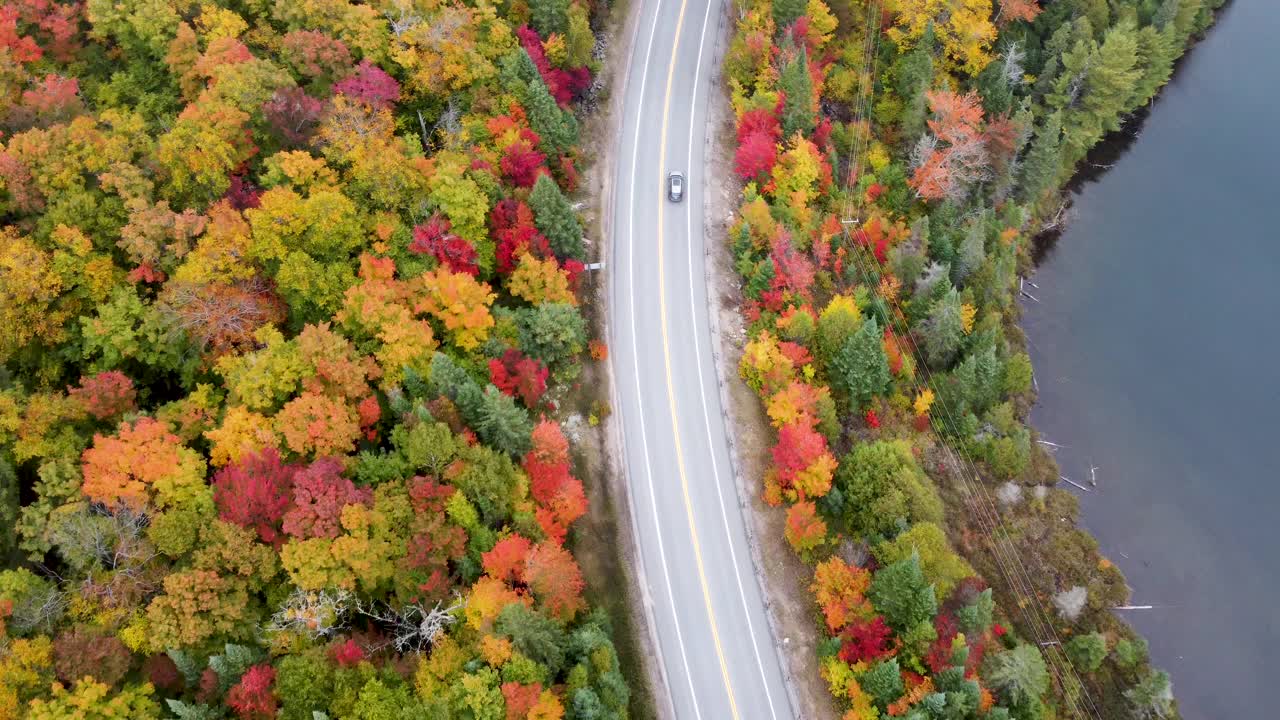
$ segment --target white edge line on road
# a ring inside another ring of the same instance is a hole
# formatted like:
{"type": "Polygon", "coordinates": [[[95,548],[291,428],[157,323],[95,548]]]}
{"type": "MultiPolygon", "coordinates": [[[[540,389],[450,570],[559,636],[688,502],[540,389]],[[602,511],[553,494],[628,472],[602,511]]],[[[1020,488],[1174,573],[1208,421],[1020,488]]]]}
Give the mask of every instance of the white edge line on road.
{"type": "Polygon", "coordinates": [[[642,74],[638,105],[636,111],[636,126],[633,138],[631,169],[632,176],[631,193],[628,203],[628,270],[629,306],[633,367],[636,391],[637,412],[640,422],[641,444],[654,524],[661,563],[676,636],[696,718],[701,719],[692,672],[688,659],[678,618],[678,608],[675,601],[662,538],[661,523],[656,504],[656,498],[645,427],[636,328],[634,266],[634,236],[635,196],[640,130],[648,71],[652,55],[653,43],[661,11],[662,0],[658,0],[646,47],[645,64],[642,74]]]}
{"type": "MultiPolygon", "coordinates": [[[[618,465],[623,483],[623,498],[631,521],[630,528],[636,563],[635,576],[653,658],[640,663],[658,674],[652,691],[662,694],[661,702],[655,694],[653,700],[662,704],[666,711],[665,719],[676,720],[677,716],[667,665],[663,660],[654,600],[646,571],[637,505],[631,490],[626,435],[622,416],[618,414],[611,422],[611,433],[619,453],[618,465]]],[[[611,176],[602,177],[602,187],[606,209],[599,228],[602,245],[608,243],[610,262],[605,264],[609,275],[609,295],[606,301],[613,308],[614,294],[618,286],[614,258],[618,242],[615,230],[616,190],[625,144],[625,134],[621,128],[614,142],[616,162],[611,176]]],[[[630,38],[616,98],[611,99],[609,112],[616,112],[620,118],[625,115],[626,95],[643,25],[643,3],[637,3],[629,12],[630,17],[623,26],[630,26],[630,38]]],[[[618,354],[612,352],[609,359],[610,401],[612,406],[621,408],[623,404],[617,370],[618,354]]],[[[622,346],[617,340],[617,327],[613,323],[610,314],[606,314],[605,330],[611,345],[622,346]]]]}
{"type": "MultiPolygon", "coordinates": [[[[694,346],[699,394],[713,475],[720,512],[734,574],[755,659],[769,707],[770,716],[776,720],[777,715],[756,637],[747,602],[723,496],[719,469],[717,464],[704,383],[700,336],[695,308],[697,304],[694,282],[692,249],[693,245],[692,212],[686,212],[686,233],[689,240],[686,244],[691,323],[694,329],[694,346]]],[[[711,7],[717,3],[708,1],[704,13],[693,82],[693,105],[696,106],[705,41],[711,7]]],[[[687,153],[688,159],[687,167],[693,168],[693,142],[697,112],[690,112],[687,153]]],[[[706,167],[704,162],[702,186],[705,190],[705,175],[706,167]]],[[[707,304],[708,313],[713,312],[714,308],[707,304]]],[[[705,223],[703,237],[706,243],[705,223]]],[[[707,209],[703,203],[703,213],[707,209]]]]}

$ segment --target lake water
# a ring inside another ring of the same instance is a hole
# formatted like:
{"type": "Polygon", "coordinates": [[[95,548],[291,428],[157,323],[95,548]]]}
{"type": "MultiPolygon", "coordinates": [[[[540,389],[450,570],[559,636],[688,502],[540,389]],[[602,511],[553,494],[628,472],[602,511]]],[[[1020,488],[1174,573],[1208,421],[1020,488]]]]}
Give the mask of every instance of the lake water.
{"type": "Polygon", "coordinates": [[[1114,167],[1076,188],[1074,221],[1048,250],[1030,290],[1041,303],[1025,302],[1024,320],[1041,394],[1032,419],[1045,438],[1071,447],[1056,452],[1065,475],[1082,482],[1096,464],[1099,489],[1082,497],[1084,522],[1128,577],[1135,602],[1157,607],[1125,614],[1150,640],[1154,661],[1170,671],[1186,718],[1276,718],[1274,669],[1280,661],[1280,433],[1280,178],[1280,1],[1236,0],[1182,65],[1132,142],[1111,156],[1091,159],[1114,167]]]}

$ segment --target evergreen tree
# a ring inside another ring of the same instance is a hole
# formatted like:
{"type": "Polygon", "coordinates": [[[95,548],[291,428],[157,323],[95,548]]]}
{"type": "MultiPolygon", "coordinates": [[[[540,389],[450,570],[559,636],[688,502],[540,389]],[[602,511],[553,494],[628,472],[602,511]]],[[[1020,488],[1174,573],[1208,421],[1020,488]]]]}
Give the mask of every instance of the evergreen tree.
{"type": "Polygon", "coordinates": [[[1143,72],[1133,88],[1133,93],[1128,103],[1129,107],[1138,107],[1149,102],[1171,76],[1174,63],[1181,47],[1172,30],[1160,31],[1152,26],[1145,26],[1138,31],[1138,65],[1143,72]]]}
{"type": "Polygon", "coordinates": [[[1125,696],[1131,705],[1137,718],[1164,718],[1171,717],[1173,713],[1174,700],[1170,678],[1166,672],[1161,670],[1151,670],[1139,683],[1125,692],[1125,696]]]}
{"type": "Polygon", "coordinates": [[[1061,154],[1061,114],[1056,112],[1048,115],[1032,143],[1021,169],[1019,196],[1023,202],[1032,203],[1037,201],[1047,192],[1055,187],[1062,167],[1061,154]]]}
{"type": "MultiPolygon", "coordinates": [[[[1069,93],[1079,98],[1068,113],[1064,128],[1067,162],[1072,165],[1081,158],[1108,132],[1119,129],[1121,115],[1131,109],[1130,103],[1137,81],[1141,78],[1142,70],[1138,66],[1138,48],[1137,31],[1131,21],[1125,21],[1109,29],[1101,46],[1084,60],[1084,81],[1081,91],[1069,93]]],[[[1078,63],[1078,54],[1074,51],[1068,57],[1078,63]]]]}
{"type": "Polygon", "coordinates": [[[570,258],[581,260],[585,258],[585,251],[582,240],[583,230],[576,213],[555,182],[547,174],[542,174],[538,178],[529,197],[529,205],[533,212],[535,223],[538,229],[547,239],[553,252],[560,258],[570,258]]]}
{"type": "Polygon", "coordinates": [[[1106,639],[1100,632],[1094,632],[1073,637],[1064,645],[1064,650],[1077,671],[1090,672],[1097,670],[1107,655],[1106,639]]]}
{"type": "Polygon", "coordinates": [[[865,672],[859,681],[860,688],[875,700],[878,706],[884,707],[900,698],[904,690],[900,667],[896,657],[884,661],[878,662],[865,672]]]}
{"type": "Polygon", "coordinates": [[[964,335],[960,296],[953,286],[946,294],[933,305],[923,326],[924,338],[923,348],[929,365],[936,368],[946,368],[953,362],[959,350],[964,335]]]}
{"type": "Polygon", "coordinates": [[[0,527],[7,528],[0,536],[0,566],[4,566],[17,541],[17,535],[15,531],[20,510],[18,478],[11,464],[0,456],[0,527]]]}
{"type": "Polygon", "coordinates": [[[874,319],[866,319],[858,331],[847,339],[831,361],[830,374],[833,387],[845,394],[853,405],[859,407],[865,406],[874,397],[885,392],[891,379],[887,357],[883,347],[881,330],[874,319]]]}
{"type": "Polygon", "coordinates": [[[531,128],[538,134],[540,139],[539,148],[549,156],[555,157],[563,154],[569,150],[577,143],[579,130],[577,121],[573,114],[560,108],[542,80],[538,79],[527,84],[527,90],[522,103],[526,110],[531,128]]]}
{"type": "Polygon", "coordinates": [[[890,626],[899,632],[905,632],[932,619],[937,612],[937,601],[933,586],[926,580],[917,557],[914,556],[898,561],[876,572],[866,594],[874,607],[883,615],[890,626]]]}
{"type": "Polygon", "coordinates": [[[973,601],[956,612],[956,616],[962,631],[969,635],[979,636],[993,624],[994,604],[992,590],[988,588],[976,596],[973,601]]]}
{"type": "Polygon", "coordinates": [[[566,639],[563,631],[557,622],[535,611],[520,603],[511,603],[500,612],[494,627],[496,633],[507,636],[511,639],[514,646],[520,653],[546,667],[551,676],[555,677],[564,665],[566,639]]]}
{"type": "Polygon", "coordinates": [[[1014,648],[989,657],[984,666],[982,674],[988,686],[997,691],[1000,698],[1010,705],[1024,705],[1038,700],[1049,688],[1049,677],[1045,662],[1038,648],[1027,644],[1020,644],[1014,648]]]}
{"type": "Polygon", "coordinates": [[[895,74],[895,89],[903,104],[900,125],[900,132],[904,143],[908,146],[913,145],[925,129],[929,111],[926,93],[932,86],[934,74],[935,35],[932,23],[930,23],[914,48],[909,52],[899,57],[897,70],[895,74]]]}
{"type": "Polygon", "coordinates": [[[513,51],[503,58],[499,78],[504,88],[516,95],[524,102],[524,96],[528,89],[528,84],[540,80],[540,75],[535,64],[527,51],[522,48],[513,51]]]}
{"type": "Polygon", "coordinates": [[[931,262],[924,269],[917,279],[913,292],[916,299],[927,303],[934,297],[940,287],[945,286],[943,282],[949,277],[950,271],[949,265],[938,262],[931,262]]]}
{"type": "Polygon", "coordinates": [[[542,303],[532,308],[522,308],[516,311],[515,316],[520,349],[527,355],[541,361],[555,372],[573,369],[572,361],[586,346],[586,322],[574,306],[562,303],[542,303]]]}
{"type": "Polygon", "coordinates": [[[776,29],[780,32],[786,30],[798,19],[806,13],[807,7],[807,0],[772,0],[772,13],[776,29]]]}
{"type": "Polygon", "coordinates": [[[956,261],[952,268],[952,280],[958,286],[962,285],[982,264],[985,259],[985,239],[987,222],[987,216],[985,212],[969,222],[956,254],[956,261]]]}
{"type": "Polygon", "coordinates": [[[475,429],[481,440],[495,448],[517,457],[522,456],[530,450],[530,438],[533,428],[533,424],[525,410],[515,403],[514,398],[503,393],[494,386],[490,385],[485,389],[475,429]]]}
{"type": "Polygon", "coordinates": [[[568,30],[569,24],[569,12],[570,0],[529,0],[530,23],[544,39],[548,37],[553,33],[557,33],[563,36],[568,30]]]}
{"type": "MultiPolygon", "coordinates": [[[[791,138],[797,131],[808,135],[815,127],[814,101],[813,88],[807,60],[807,51],[801,47],[789,62],[784,65],[779,81],[779,87],[785,96],[785,100],[781,119],[784,138],[791,138]]],[[[784,55],[791,44],[788,37],[783,49],[784,55]]]]}

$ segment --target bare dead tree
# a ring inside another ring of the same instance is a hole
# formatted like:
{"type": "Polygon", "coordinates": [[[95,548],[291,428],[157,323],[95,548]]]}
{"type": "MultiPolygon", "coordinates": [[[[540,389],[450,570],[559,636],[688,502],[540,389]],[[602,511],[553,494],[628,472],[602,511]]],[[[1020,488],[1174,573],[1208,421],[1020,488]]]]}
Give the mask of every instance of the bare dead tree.
{"type": "Polygon", "coordinates": [[[1003,57],[1002,73],[1009,84],[1016,87],[1024,84],[1024,71],[1025,52],[1019,42],[1012,42],[1006,47],[1003,57]]]}
{"type": "Polygon", "coordinates": [[[442,602],[438,602],[429,610],[419,603],[408,604],[396,609],[386,604],[357,607],[361,614],[383,625],[391,639],[374,650],[389,646],[401,653],[426,649],[445,628],[456,621],[455,613],[465,607],[465,601],[457,596],[451,606],[444,607],[442,602]]]}
{"type": "Polygon", "coordinates": [[[355,596],[345,589],[331,589],[312,591],[297,589],[282,603],[266,625],[267,632],[293,632],[307,636],[313,639],[330,636],[347,627],[347,618],[355,603],[355,596]]]}
{"type": "Polygon", "coordinates": [[[423,20],[421,17],[413,13],[410,7],[404,2],[397,2],[394,15],[390,9],[383,14],[388,20],[392,34],[398,38],[423,20]]]}
{"type": "Polygon", "coordinates": [[[911,150],[908,161],[908,169],[913,171],[924,165],[932,155],[936,152],[938,141],[937,137],[930,133],[923,133],[911,150]]]}
{"type": "Polygon", "coordinates": [[[123,505],[110,509],[97,505],[59,517],[51,532],[51,539],[60,554],[71,566],[84,573],[86,577],[78,591],[84,595],[97,598],[109,607],[129,607],[159,589],[163,572],[153,563],[159,553],[145,535],[150,521],[145,514],[123,505]]]}

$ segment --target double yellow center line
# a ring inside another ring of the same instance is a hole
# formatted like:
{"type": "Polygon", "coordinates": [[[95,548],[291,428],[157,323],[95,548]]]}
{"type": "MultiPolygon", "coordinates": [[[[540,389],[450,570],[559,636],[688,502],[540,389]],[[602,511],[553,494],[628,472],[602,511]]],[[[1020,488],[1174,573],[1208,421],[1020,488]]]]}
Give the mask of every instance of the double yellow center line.
{"type": "MultiPolygon", "coordinates": [[[[664,193],[660,193],[658,198],[657,235],[661,332],[668,401],[671,415],[677,464],[685,508],[690,529],[699,582],[710,624],[710,628],[723,680],[727,691],[732,717],[736,720],[740,718],[720,637],[716,618],[706,577],[684,461],[674,390],[667,317],[664,247],[664,216],[666,204],[664,193]]],[[[665,169],[670,102],[677,57],[688,0],[681,0],[664,95],[659,151],[659,168],[665,169]]]]}

